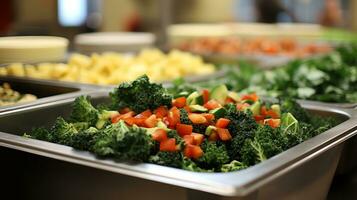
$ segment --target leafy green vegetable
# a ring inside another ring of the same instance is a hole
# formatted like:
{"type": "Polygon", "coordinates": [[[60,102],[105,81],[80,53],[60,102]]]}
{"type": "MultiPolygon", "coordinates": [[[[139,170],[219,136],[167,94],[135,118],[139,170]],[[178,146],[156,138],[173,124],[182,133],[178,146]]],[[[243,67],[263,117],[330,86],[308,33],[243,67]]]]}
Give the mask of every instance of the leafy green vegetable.
{"type": "Polygon", "coordinates": [[[121,120],[117,123],[109,125],[104,129],[102,134],[97,138],[93,148],[95,153],[100,156],[113,156],[119,159],[127,160],[142,161],[147,161],[150,155],[151,148],[153,148],[153,142],[150,136],[146,134],[146,130],[142,128],[135,126],[130,127],[126,126],[124,121],[121,120]]]}
{"type": "Polygon", "coordinates": [[[91,104],[90,99],[88,96],[80,96],[75,99],[73,106],[73,110],[71,114],[70,118],[72,122],[87,122],[91,126],[95,125],[98,119],[98,110],[91,104]]]}
{"type": "Polygon", "coordinates": [[[158,153],[152,156],[150,156],[149,161],[150,162],[156,164],[173,167],[178,168],[179,168],[182,166],[183,158],[181,153],[177,152],[167,152],[159,151],[158,153]]]}
{"type": "Polygon", "coordinates": [[[135,80],[131,83],[122,83],[112,92],[110,94],[113,103],[113,107],[115,110],[124,108],[128,107],[137,113],[139,113],[145,110],[149,109],[153,110],[160,106],[164,105],[169,106],[171,105],[172,96],[168,94],[161,84],[151,83],[149,82],[149,78],[145,75],[135,80]]]}
{"type": "Polygon", "coordinates": [[[247,168],[247,166],[243,163],[236,160],[231,161],[230,163],[222,165],[220,171],[223,172],[230,172],[240,170],[247,168]]]}
{"type": "Polygon", "coordinates": [[[204,153],[202,157],[198,160],[200,167],[207,169],[217,168],[220,169],[221,165],[222,165],[230,161],[229,158],[225,145],[219,145],[218,146],[216,142],[213,142],[205,141],[201,146],[204,153]]]}

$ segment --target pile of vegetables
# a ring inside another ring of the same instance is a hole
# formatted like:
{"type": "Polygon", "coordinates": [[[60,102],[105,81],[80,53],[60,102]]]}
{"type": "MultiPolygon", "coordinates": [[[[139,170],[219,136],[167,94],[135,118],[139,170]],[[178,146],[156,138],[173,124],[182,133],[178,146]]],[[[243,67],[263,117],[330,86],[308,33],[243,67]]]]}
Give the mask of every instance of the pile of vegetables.
{"type": "Polygon", "coordinates": [[[269,71],[260,71],[254,68],[254,66],[241,62],[240,67],[241,71],[231,69],[224,78],[202,83],[198,83],[199,86],[210,87],[219,84],[226,84],[232,90],[247,93],[254,91],[261,96],[283,97],[287,96],[293,98],[314,100],[326,102],[349,103],[353,103],[357,102],[357,43],[353,44],[347,44],[339,47],[333,52],[327,55],[315,58],[293,61],[285,65],[269,71]]]}
{"type": "Polygon", "coordinates": [[[265,160],[324,131],[333,125],[327,121],[311,116],[294,101],[288,99],[275,102],[264,102],[254,93],[242,95],[228,90],[225,85],[218,85],[211,89],[196,90],[188,87],[176,88],[175,93],[170,93],[161,85],[149,82],[148,76],[143,76],[130,83],[121,83],[110,95],[113,102],[109,105],[103,105],[93,106],[88,96],[80,96],[74,101],[72,113],[67,120],[59,116],[50,130],[43,127],[34,129],[24,136],[70,146],[80,150],[91,151],[99,157],[108,157],[118,160],[148,162],[198,172],[227,172],[243,169],[265,160]]]}

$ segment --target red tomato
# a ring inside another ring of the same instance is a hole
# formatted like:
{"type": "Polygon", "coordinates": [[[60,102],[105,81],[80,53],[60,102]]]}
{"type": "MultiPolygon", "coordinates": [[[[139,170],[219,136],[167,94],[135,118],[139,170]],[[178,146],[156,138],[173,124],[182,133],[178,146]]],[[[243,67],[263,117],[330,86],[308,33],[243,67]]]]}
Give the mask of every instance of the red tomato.
{"type": "Polygon", "coordinates": [[[280,126],[280,121],[281,123],[280,119],[265,119],[264,122],[264,124],[266,124],[272,127],[272,128],[276,128],[280,126]]]}
{"type": "Polygon", "coordinates": [[[145,127],[150,128],[152,128],[156,126],[158,122],[157,117],[156,119],[156,115],[153,114],[144,121],[145,127]]]}
{"type": "Polygon", "coordinates": [[[195,133],[190,134],[193,136],[194,142],[193,144],[196,145],[201,145],[204,139],[204,135],[203,134],[195,133]]]}
{"type": "Polygon", "coordinates": [[[254,101],[254,102],[258,100],[260,98],[255,94],[257,93],[253,93],[251,94],[243,95],[241,98],[241,100],[249,100],[254,101]]]}
{"type": "Polygon", "coordinates": [[[209,95],[210,97],[209,90],[205,89],[203,89],[202,92],[203,102],[204,104],[208,102],[209,100],[209,95]]]}
{"type": "Polygon", "coordinates": [[[163,129],[159,129],[155,130],[152,134],[152,139],[156,141],[161,142],[165,140],[167,140],[167,132],[163,129]]]}
{"type": "Polygon", "coordinates": [[[240,110],[241,111],[245,109],[250,106],[248,103],[237,103],[236,106],[237,110],[240,110]]]}
{"type": "Polygon", "coordinates": [[[185,142],[186,146],[187,145],[189,144],[194,145],[194,136],[192,135],[184,135],[183,138],[185,142]]]}
{"type": "Polygon", "coordinates": [[[175,128],[176,124],[178,124],[180,121],[180,110],[176,107],[172,107],[169,111],[167,118],[167,119],[169,123],[169,127],[171,128],[175,128]]]}
{"type": "Polygon", "coordinates": [[[230,120],[225,118],[221,118],[217,120],[216,125],[217,128],[226,128],[228,125],[230,121],[230,120]]]}
{"type": "Polygon", "coordinates": [[[181,97],[174,99],[172,103],[172,105],[178,108],[183,108],[186,104],[186,97],[181,97]]]}
{"type": "Polygon", "coordinates": [[[222,141],[226,141],[232,139],[232,137],[228,130],[229,129],[217,128],[217,132],[219,137],[222,141]]]}
{"type": "Polygon", "coordinates": [[[207,122],[207,120],[202,114],[190,113],[188,116],[189,119],[195,124],[203,124],[207,122]]]}
{"type": "Polygon", "coordinates": [[[200,158],[203,154],[203,153],[202,149],[198,146],[192,145],[188,144],[190,145],[186,145],[184,152],[184,155],[189,158],[193,158],[196,159],[200,158]]]}
{"type": "Polygon", "coordinates": [[[160,151],[168,151],[173,152],[177,150],[176,147],[176,139],[174,138],[170,138],[166,140],[160,142],[160,151]]]}
{"type": "Polygon", "coordinates": [[[168,110],[165,106],[161,106],[157,108],[154,112],[156,114],[157,118],[162,118],[166,116],[168,112],[168,110]]]}
{"type": "Polygon", "coordinates": [[[191,134],[193,129],[192,125],[181,124],[177,124],[176,127],[176,129],[179,135],[182,137],[185,135],[189,135],[191,134]]]}
{"type": "Polygon", "coordinates": [[[209,110],[211,110],[222,107],[217,101],[212,99],[213,100],[209,100],[207,103],[206,102],[203,106],[209,110]]]}
{"type": "Polygon", "coordinates": [[[214,120],[215,116],[212,114],[208,113],[204,113],[203,116],[207,119],[205,120],[210,121],[214,120]]]}
{"type": "Polygon", "coordinates": [[[111,118],[111,122],[114,123],[116,123],[121,120],[124,119],[130,118],[134,116],[134,112],[132,111],[128,111],[130,112],[124,113],[126,114],[116,115],[111,118]]]}
{"type": "Polygon", "coordinates": [[[139,114],[145,117],[150,117],[152,114],[152,112],[148,109],[139,114]]]}

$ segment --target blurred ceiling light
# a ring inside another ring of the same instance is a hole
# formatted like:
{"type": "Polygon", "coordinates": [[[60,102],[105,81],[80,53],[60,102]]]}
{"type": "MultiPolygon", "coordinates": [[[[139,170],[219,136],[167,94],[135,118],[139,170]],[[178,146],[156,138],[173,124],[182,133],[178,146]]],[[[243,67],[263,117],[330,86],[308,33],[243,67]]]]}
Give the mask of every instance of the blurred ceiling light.
{"type": "Polygon", "coordinates": [[[83,25],[85,23],[87,15],[87,9],[88,5],[87,4],[87,0],[58,0],[58,16],[59,22],[61,26],[68,26],[72,27],[79,26],[83,25]]]}

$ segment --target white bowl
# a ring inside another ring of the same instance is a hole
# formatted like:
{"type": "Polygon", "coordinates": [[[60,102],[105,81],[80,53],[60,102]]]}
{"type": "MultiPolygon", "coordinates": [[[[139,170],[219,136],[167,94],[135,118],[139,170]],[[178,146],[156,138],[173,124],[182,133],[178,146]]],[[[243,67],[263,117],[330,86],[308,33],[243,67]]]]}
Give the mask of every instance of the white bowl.
{"type": "Polygon", "coordinates": [[[60,61],[64,59],[67,51],[68,41],[66,38],[50,36],[16,36],[14,37],[0,37],[0,63],[24,62],[31,63],[35,62],[56,61],[60,61]]]}

